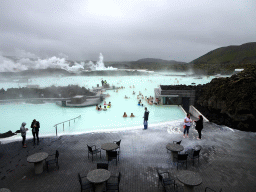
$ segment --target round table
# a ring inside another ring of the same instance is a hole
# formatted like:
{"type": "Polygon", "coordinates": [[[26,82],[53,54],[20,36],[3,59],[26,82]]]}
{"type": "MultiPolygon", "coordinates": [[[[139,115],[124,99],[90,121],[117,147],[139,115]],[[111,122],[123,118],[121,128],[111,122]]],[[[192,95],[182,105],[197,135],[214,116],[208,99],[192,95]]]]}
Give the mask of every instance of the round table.
{"type": "Polygon", "coordinates": [[[107,151],[111,151],[117,149],[118,147],[118,145],[114,143],[106,143],[101,145],[101,149],[106,150],[106,157],[108,161],[108,155],[107,151]]]}
{"type": "Polygon", "coordinates": [[[178,180],[184,184],[184,192],[193,192],[194,190],[194,186],[197,186],[201,184],[202,183],[202,179],[200,175],[198,173],[190,171],[185,170],[181,170],[183,171],[180,171],[177,175],[178,180]]]}
{"type": "Polygon", "coordinates": [[[11,192],[9,189],[5,188],[1,188],[0,191],[1,192],[11,192]]]}
{"type": "Polygon", "coordinates": [[[39,152],[41,153],[37,153],[32,155],[28,157],[27,158],[27,162],[32,163],[34,163],[35,173],[36,174],[41,174],[43,171],[43,161],[48,157],[48,153],[44,152],[39,152]]]}
{"type": "Polygon", "coordinates": [[[177,159],[178,153],[179,152],[181,151],[185,149],[184,148],[183,146],[178,144],[174,144],[168,143],[166,146],[167,150],[170,150],[172,155],[172,161],[174,162],[178,161],[173,157],[176,157],[177,159]]]}
{"type": "Polygon", "coordinates": [[[87,174],[87,178],[90,182],[94,183],[95,187],[95,192],[102,192],[104,188],[104,182],[108,180],[109,179],[111,174],[110,173],[108,170],[102,169],[94,169],[96,170],[91,171],[87,174]]]}

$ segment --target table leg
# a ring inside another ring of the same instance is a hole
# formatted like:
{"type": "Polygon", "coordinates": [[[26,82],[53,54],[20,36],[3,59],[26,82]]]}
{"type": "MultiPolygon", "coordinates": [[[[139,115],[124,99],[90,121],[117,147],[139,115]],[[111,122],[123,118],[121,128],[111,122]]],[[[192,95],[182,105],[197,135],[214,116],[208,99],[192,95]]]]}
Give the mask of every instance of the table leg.
{"type": "Polygon", "coordinates": [[[108,162],[108,151],[106,151],[106,159],[108,162]]]}
{"type": "Polygon", "coordinates": [[[95,192],[103,192],[101,191],[105,190],[105,183],[97,183],[99,184],[94,184],[95,188],[95,192]]]}
{"type": "Polygon", "coordinates": [[[194,186],[186,185],[184,185],[184,192],[193,192],[194,190],[194,186]]]}
{"type": "Polygon", "coordinates": [[[172,159],[173,162],[177,162],[177,159],[174,159],[178,157],[178,152],[171,151],[172,159]],[[174,157],[175,157],[175,158],[174,157]]]}
{"type": "Polygon", "coordinates": [[[43,171],[43,161],[39,161],[41,162],[34,163],[35,173],[36,174],[41,174],[43,171]]]}

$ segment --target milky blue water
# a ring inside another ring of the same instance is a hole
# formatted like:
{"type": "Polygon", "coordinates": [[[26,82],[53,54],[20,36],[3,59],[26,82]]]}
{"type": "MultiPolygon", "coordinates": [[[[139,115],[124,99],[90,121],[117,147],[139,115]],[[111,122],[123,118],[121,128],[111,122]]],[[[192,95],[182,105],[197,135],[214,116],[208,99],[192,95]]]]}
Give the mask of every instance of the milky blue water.
{"type": "MultiPolygon", "coordinates": [[[[48,136],[51,135],[55,135],[55,129],[53,126],[58,123],[81,115],[81,119],[77,119],[75,123],[72,120],[70,128],[68,123],[65,123],[63,132],[63,125],[58,125],[58,134],[68,134],[99,131],[139,128],[143,128],[143,121],[144,107],[138,106],[137,96],[140,92],[145,96],[154,96],[154,88],[156,88],[160,85],[172,85],[183,84],[190,85],[191,83],[200,84],[204,84],[212,80],[214,77],[204,77],[201,79],[195,79],[192,77],[170,76],[164,76],[160,74],[154,74],[150,76],[111,76],[100,77],[96,76],[90,77],[81,76],[69,77],[55,77],[39,78],[29,79],[29,85],[35,84],[45,87],[53,85],[58,86],[66,86],[70,84],[76,84],[90,89],[100,83],[102,79],[107,81],[110,85],[120,86],[124,86],[124,89],[119,89],[118,93],[111,90],[105,92],[111,96],[106,98],[107,104],[110,100],[113,106],[106,111],[97,111],[94,106],[92,107],[80,108],[64,108],[59,106],[54,103],[36,104],[17,103],[1,104],[0,107],[0,116],[1,128],[0,132],[3,133],[9,130],[14,132],[19,129],[22,122],[27,122],[27,128],[30,128],[30,125],[33,119],[37,119],[41,124],[40,135],[48,136]],[[125,111],[128,115],[127,119],[122,117],[122,116],[125,111]],[[129,117],[132,112],[136,116],[133,118],[129,117]],[[129,97],[129,99],[124,99],[125,95],[129,97]],[[135,91],[135,96],[131,93],[135,91]]],[[[176,120],[182,120],[186,114],[177,106],[168,106],[148,105],[146,101],[142,99],[142,103],[147,107],[150,112],[149,119],[149,126],[157,123],[176,120]]],[[[27,86],[27,83],[10,82],[0,83],[0,88],[21,87],[27,86]]],[[[27,132],[27,137],[31,136],[31,131],[27,132]]],[[[102,102],[102,107],[104,106],[102,102]]]]}

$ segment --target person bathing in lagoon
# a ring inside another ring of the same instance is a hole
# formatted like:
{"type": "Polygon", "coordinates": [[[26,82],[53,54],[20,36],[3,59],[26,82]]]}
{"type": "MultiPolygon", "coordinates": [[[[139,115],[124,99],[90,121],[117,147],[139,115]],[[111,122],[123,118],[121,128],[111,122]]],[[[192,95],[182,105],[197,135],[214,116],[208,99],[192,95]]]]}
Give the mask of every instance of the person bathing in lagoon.
{"type": "Polygon", "coordinates": [[[107,105],[106,102],[107,101],[104,101],[104,105],[107,105]]]}
{"type": "Polygon", "coordinates": [[[125,111],[123,117],[127,117],[127,115],[125,111]]]}
{"type": "Polygon", "coordinates": [[[125,97],[123,98],[127,99],[129,98],[125,95],[125,97]]]}
{"type": "Polygon", "coordinates": [[[192,120],[190,118],[190,114],[188,113],[186,118],[184,120],[185,129],[184,127],[184,133],[183,137],[185,138],[185,134],[187,131],[187,137],[190,137],[188,136],[189,132],[189,129],[191,125],[192,120]]]}
{"type": "Polygon", "coordinates": [[[144,99],[144,96],[142,95],[141,99],[144,99]]]}
{"type": "Polygon", "coordinates": [[[135,92],[133,90],[133,95],[135,95],[135,92]]]}
{"type": "Polygon", "coordinates": [[[25,128],[26,124],[27,123],[23,122],[20,128],[21,135],[23,140],[22,139],[22,144],[23,148],[24,148],[28,147],[26,145],[26,132],[28,129],[29,128],[25,128]]]}
{"type": "Polygon", "coordinates": [[[139,95],[137,95],[137,99],[140,99],[139,95]]]}
{"type": "Polygon", "coordinates": [[[106,111],[107,110],[106,106],[104,106],[103,111],[106,111]]]}
{"type": "Polygon", "coordinates": [[[111,105],[111,102],[109,102],[108,106],[110,109],[111,105]]]}
{"type": "Polygon", "coordinates": [[[130,117],[135,117],[132,112],[130,117]]]}
{"type": "Polygon", "coordinates": [[[197,123],[196,124],[195,130],[196,129],[198,131],[199,137],[197,137],[197,139],[201,139],[201,132],[203,128],[203,119],[202,115],[199,115],[199,120],[193,122],[197,123]]]}
{"type": "Polygon", "coordinates": [[[98,108],[98,111],[101,111],[102,109],[101,104],[98,108]]]}

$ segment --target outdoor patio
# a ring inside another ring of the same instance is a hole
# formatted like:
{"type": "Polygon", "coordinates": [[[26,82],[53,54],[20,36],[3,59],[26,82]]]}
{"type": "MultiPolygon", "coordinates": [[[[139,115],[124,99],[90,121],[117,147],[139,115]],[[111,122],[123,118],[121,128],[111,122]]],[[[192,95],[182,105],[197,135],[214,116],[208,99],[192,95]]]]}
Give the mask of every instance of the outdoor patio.
{"type": "Polygon", "coordinates": [[[188,160],[188,170],[196,172],[202,177],[202,184],[195,187],[195,191],[204,191],[205,187],[209,187],[217,191],[221,189],[228,192],[255,191],[256,183],[256,168],[255,164],[256,154],[255,150],[256,146],[256,134],[234,130],[211,123],[205,123],[202,133],[202,140],[196,140],[197,134],[194,128],[190,129],[190,138],[183,138],[181,121],[180,123],[167,123],[163,126],[149,126],[149,130],[144,130],[140,129],[116,132],[96,133],[46,138],[41,138],[40,145],[32,146],[32,140],[27,141],[27,148],[22,148],[21,141],[7,144],[0,145],[0,188],[7,188],[14,192],[39,192],[63,191],[71,192],[80,191],[80,186],[78,178],[78,173],[86,174],[90,171],[96,169],[97,163],[106,162],[106,153],[103,149],[101,152],[102,158],[95,157],[92,163],[91,154],[88,160],[87,144],[101,147],[101,144],[115,141],[122,140],[121,145],[120,159],[117,164],[115,160],[110,162],[108,168],[112,175],[117,175],[120,171],[122,175],[120,183],[120,191],[125,192],[160,192],[164,189],[160,186],[158,189],[158,183],[157,168],[161,171],[169,171],[179,185],[182,185],[176,177],[180,170],[185,170],[187,166],[183,165],[177,170],[176,163],[171,162],[171,153],[167,153],[166,144],[183,139],[181,144],[185,151],[190,149],[199,144],[202,148],[200,155],[200,162],[195,161],[195,165],[193,166],[192,160],[188,160]],[[59,170],[53,165],[49,167],[49,173],[44,166],[43,174],[35,175],[34,164],[27,162],[27,157],[38,152],[46,152],[50,155],[55,153],[56,149],[60,152],[59,159],[59,170]]]}

